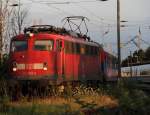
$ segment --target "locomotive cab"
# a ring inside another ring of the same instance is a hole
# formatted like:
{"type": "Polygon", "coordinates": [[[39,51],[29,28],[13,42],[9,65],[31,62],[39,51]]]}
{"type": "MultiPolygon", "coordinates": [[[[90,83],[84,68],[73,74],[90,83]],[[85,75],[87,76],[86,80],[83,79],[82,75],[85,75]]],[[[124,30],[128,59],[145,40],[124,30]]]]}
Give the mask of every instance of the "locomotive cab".
{"type": "MultiPolygon", "coordinates": [[[[26,37],[25,33],[23,36],[23,34],[13,38],[11,42],[10,55],[10,61],[11,65],[9,70],[12,77],[18,79],[28,80],[45,79],[55,79],[56,76],[55,75],[57,60],[56,53],[54,45],[55,40],[53,34],[52,36],[45,34],[32,34],[32,36],[30,36],[26,37]]],[[[62,43],[61,46],[62,48],[62,43]]]]}

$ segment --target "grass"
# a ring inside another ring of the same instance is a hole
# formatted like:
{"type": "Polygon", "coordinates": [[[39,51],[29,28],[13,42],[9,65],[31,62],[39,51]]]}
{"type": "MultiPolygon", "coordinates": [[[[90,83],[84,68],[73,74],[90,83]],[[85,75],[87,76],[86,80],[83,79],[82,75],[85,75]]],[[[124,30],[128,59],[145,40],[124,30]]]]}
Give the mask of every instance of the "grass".
{"type": "Polygon", "coordinates": [[[29,102],[27,97],[22,97],[19,101],[13,102],[9,101],[9,98],[6,96],[1,97],[2,103],[0,104],[1,106],[0,114],[15,115],[28,115],[52,115],[81,115],[85,113],[90,110],[95,110],[104,106],[111,107],[116,107],[118,103],[113,97],[106,95],[102,94],[99,90],[93,90],[93,88],[87,88],[83,86],[80,86],[77,90],[76,95],[75,93],[72,97],[72,91],[70,95],[69,92],[67,92],[67,97],[65,93],[65,95],[48,97],[43,99],[41,98],[34,98],[31,100],[29,102]]]}
{"type": "Polygon", "coordinates": [[[150,114],[150,102],[149,95],[145,94],[146,93],[141,90],[136,88],[136,81],[135,83],[133,82],[119,81],[117,85],[114,85],[100,86],[96,89],[89,87],[85,87],[84,85],[80,85],[80,86],[75,88],[73,92],[72,91],[69,86],[66,91],[65,95],[46,97],[48,98],[33,98],[33,99],[29,101],[27,97],[23,97],[18,101],[14,102],[10,101],[10,98],[7,91],[7,85],[5,80],[1,76],[0,81],[0,115],[87,115],[85,114],[94,115],[110,115],[108,114],[114,115],[118,114],[119,115],[146,115],[150,114]]]}
{"type": "Polygon", "coordinates": [[[23,100],[18,101],[20,102],[12,102],[5,104],[7,105],[7,109],[5,109],[0,113],[6,113],[12,115],[47,115],[51,114],[49,115],[82,115],[84,110],[95,110],[100,107],[107,106],[116,106],[117,104],[116,102],[109,97],[107,96],[103,96],[101,99],[101,96],[94,97],[92,96],[88,96],[84,97],[78,97],[69,99],[69,100],[65,98],[59,97],[53,97],[45,99],[37,99],[33,100],[30,102],[23,100]],[[105,102],[104,104],[101,102],[105,102]]]}

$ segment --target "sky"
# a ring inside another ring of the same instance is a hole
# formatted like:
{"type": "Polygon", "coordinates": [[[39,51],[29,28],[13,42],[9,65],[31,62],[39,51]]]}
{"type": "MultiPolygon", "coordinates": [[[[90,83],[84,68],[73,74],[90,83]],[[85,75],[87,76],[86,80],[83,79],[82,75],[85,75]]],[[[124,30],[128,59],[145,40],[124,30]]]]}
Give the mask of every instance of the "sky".
{"type": "MultiPolygon", "coordinates": [[[[63,27],[64,22],[62,22],[62,19],[68,16],[84,16],[88,18],[87,24],[89,31],[88,35],[92,38],[91,39],[102,44],[103,44],[105,50],[116,55],[117,53],[117,35],[116,20],[117,4],[117,0],[109,0],[104,2],[97,0],[21,0],[21,7],[28,9],[28,18],[26,22],[26,26],[29,26],[35,24],[45,24],[54,25],[59,27],[63,27]]],[[[124,20],[128,22],[121,22],[121,25],[125,25],[125,27],[121,27],[121,44],[126,43],[137,35],[139,34],[139,29],[141,33],[141,39],[145,41],[147,43],[145,43],[141,41],[141,48],[145,49],[149,46],[150,42],[149,35],[150,37],[150,12],[149,14],[150,9],[149,4],[150,4],[150,0],[120,0],[120,14],[121,20],[124,20]]],[[[122,59],[129,55],[130,51],[133,52],[138,49],[131,41],[131,44],[126,45],[121,48],[121,55],[122,59]]]]}

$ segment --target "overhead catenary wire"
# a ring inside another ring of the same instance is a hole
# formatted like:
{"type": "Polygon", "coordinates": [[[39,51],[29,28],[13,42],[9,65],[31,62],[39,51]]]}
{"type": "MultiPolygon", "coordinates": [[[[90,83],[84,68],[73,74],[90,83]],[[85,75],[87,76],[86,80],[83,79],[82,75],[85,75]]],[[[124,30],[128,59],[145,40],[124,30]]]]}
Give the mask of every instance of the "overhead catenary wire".
{"type": "MultiPolygon", "coordinates": [[[[55,5],[60,4],[71,4],[86,2],[84,3],[89,2],[96,2],[99,0],[94,0],[96,1],[74,1],[76,2],[73,1],[69,2],[71,1],[63,2],[50,2],[46,1],[48,2],[40,1],[39,2],[46,4],[57,4],[55,5]]],[[[112,19],[101,18],[98,16],[94,14],[96,13],[94,13],[90,10],[86,8],[83,7],[83,6],[79,7],[85,10],[89,12],[87,13],[91,13],[89,14],[93,15],[101,21],[103,20],[104,21],[112,21],[116,23],[115,21],[117,21],[112,19]]],[[[137,24],[133,25],[126,25],[126,27],[132,26],[136,26],[137,24]]],[[[78,5],[80,4],[76,4],[78,5]]],[[[55,8],[56,8],[56,7],[55,6],[55,8]]],[[[57,7],[57,9],[58,9],[58,8],[57,7]]],[[[62,9],[61,8],[61,10],[62,10],[62,9]]],[[[108,24],[108,23],[107,22],[107,24],[108,24]]]]}
{"type": "MultiPolygon", "coordinates": [[[[71,2],[53,2],[49,3],[51,2],[38,1],[34,0],[29,0],[34,3],[44,4],[54,8],[55,9],[56,9],[63,12],[67,14],[72,14],[67,12],[69,11],[64,11],[64,10],[53,5],[61,5],[59,4],[66,5],[75,3],[88,2],[96,2],[99,0],[91,1],[85,1],[71,2]]],[[[90,11],[90,10],[84,8],[80,8],[83,10],[83,9],[88,13],[90,13],[90,14],[95,16],[95,17],[99,19],[98,21],[99,21],[103,20],[104,24],[106,20],[107,22],[110,21],[108,22],[113,21],[114,21],[116,20],[104,19],[106,18],[101,18],[90,11]],[[88,10],[88,12],[86,11],[88,10]]],[[[110,23],[105,23],[108,24],[110,23]]],[[[79,4],[78,3],[78,5],[79,5],[79,4]]]]}
{"type": "MultiPolygon", "coordinates": [[[[107,20],[103,18],[101,18],[94,13],[90,10],[88,8],[88,13],[89,13],[98,19],[91,22],[88,22],[95,25],[98,27],[103,28],[101,29],[108,28],[107,24],[108,25],[110,26],[108,27],[116,27],[116,26],[115,22],[114,24],[106,23],[105,21],[107,20]],[[101,25],[97,26],[98,23],[100,23],[101,20],[101,22],[103,25],[104,26],[101,25]]],[[[65,11],[62,9],[53,5],[48,4],[44,3],[46,5],[49,7],[50,7],[57,10],[58,11],[69,15],[73,16],[75,15],[67,11],[65,11]]],[[[124,27],[124,28],[135,27],[138,25],[136,24],[126,24],[124,27]]],[[[87,7],[86,9],[83,7],[79,7],[82,9],[86,10],[87,12],[87,7]]],[[[78,6],[79,6],[79,4],[75,5],[78,6]]],[[[145,26],[143,25],[139,24],[142,26],[145,26]]],[[[103,31],[102,35],[104,33],[103,31]]],[[[30,0],[32,1],[34,0],[30,0]]]]}
{"type": "Polygon", "coordinates": [[[100,2],[97,0],[91,0],[77,1],[68,1],[60,2],[52,1],[48,1],[44,0],[46,1],[42,0],[29,0],[29,1],[41,3],[48,4],[74,4],[85,3],[89,3],[100,2]]]}
{"type": "MultiPolygon", "coordinates": [[[[90,22],[89,23],[94,25],[98,27],[102,27],[99,23],[103,23],[103,29],[104,28],[108,28],[108,24],[111,27],[116,27],[116,21],[115,19],[113,20],[101,17],[93,12],[88,8],[84,7],[81,6],[83,5],[78,3],[85,3],[92,2],[90,3],[98,2],[97,0],[93,1],[89,0],[83,1],[67,1],[61,2],[51,1],[45,0],[47,1],[42,0],[44,1],[40,0],[42,1],[32,0],[27,0],[30,1],[33,3],[36,3],[46,5],[51,8],[55,9],[56,10],[60,13],[64,13],[64,14],[73,16],[75,15],[68,10],[67,11],[62,8],[56,6],[61,5],[69,5],[73,4],[82,10],[86,11],[89,15],[90,13],[90,16],[92,16],[96,19],[94,19],[90,22]],[[110,22],[114,22],[113,24],[110,22]]],[[[142,19],[141,21],[137,20],[139,21],[134,22],[136,21],[129,21],[124,24],[125,23],[123,23],[125,26],[121,28],[129,28],[134,27],[132,28],[137,27],[140,25],[143,29],[144,27],[149,30],[150,28],[149,28],[150,26],[147,24],[150,24],[149,22],[142,22],[142,19]],[[135,23],[138,22],[140,23],[135,23]]]]}
{"type": "MultiPolygon", "coordinates": [[[[78,3],[82,3],[83,2],[83,3],[94,2],[99,2],[98,0],[92,1],[88,0],[86,1],[66,1],[62,2],[50,1],[52,2],[48,1],[43,1],[39,0],[41,1],[33,0],[27,0],[30,1],[33,3],[45,4],[46,5],[63,13],[74,16],[75,15],[58,7],[54,6],[55,5],[63,5],[76,4],[76,6],[80,6],[79,5],[78,3]]],[[[102,18],[97,15],[87,8],[81,6],[80,8],[93,16],[99,20],[94,20],[95,22],[102,23],[108,25],[108,24],[112,26],[113,28],[113,26],[116,27],[116,21],[112,19],[110,19],[102,18]],[[111,22],[115,22],[113,24],[109,23],[111,22]]],[[[125,24],[121,26],[123,27],[136,27],[139,23],[138,24],[134,23],[135,24],[125,24]]],[[[142,23],[139,25],[147,27],[148,28],[149,26],[145,26],[146,24],[148,25],[148,24],[150,25],[150,23],[144,23],[142,25],[142,23]]],[[[132,23],[133,23],[133,21],[129,22],[132,23]]]]}
{"type": "Polygon", "coordinates": [[[71,13],[62,9],[57,7],[52,4],[42,3],[38,1],[32,0],[28,0],[31,1],[33,3],[35,3],[42,4],[57,10],[57,11],[70,15],[75,15],[71,13]]]}
{"type": "Polygon", "coordinates": [[[103,18],[97,15],[93,12],[87,8],[85,8],[85,7],[78,4],[75,6],[79,6],[77,7],[79,8],[90,14],[92,15],[90,16],[93,16],[99,20],[97,21],[103,22],[101,21],[106,21],[109,22],[107,21],[111,22],[109,21],[113,22],[116,20],[111,19],[113,20],[109,19],[103,18]]]}

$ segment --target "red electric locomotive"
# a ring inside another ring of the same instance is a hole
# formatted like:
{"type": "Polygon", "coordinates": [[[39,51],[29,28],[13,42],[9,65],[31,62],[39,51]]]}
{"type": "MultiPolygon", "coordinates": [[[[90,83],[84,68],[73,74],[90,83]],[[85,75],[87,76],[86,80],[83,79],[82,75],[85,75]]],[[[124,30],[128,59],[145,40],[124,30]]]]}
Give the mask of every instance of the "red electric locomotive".
{"type": "MultiPolygon", "coordinates": [[[[46,80],[51,82],[61,83],[67,81],[90,81],[96,80],[101,81],[105,79],[101,76],[107,75],[108,70],[106,69],[110,64],[109,71],[112,68],[115,62],[110,60],[108,55],[99,44],[91,41],[89,37],[81,35],[77,33],[74,33],[63,28],[57,28],[53,26],[47,25],[36,25],[25,29],[23,34],[16,36],[11,40],[10,57],[9,64],[10,62],[9,71],[10,77],[14,79],[21,80],[46,80]]],[[[116,58],[112,58],[113,60],[116,58]]]]}
{"type": "MultiPolygon", "coordinates": [[[[99,53],[100,45],[97,44],[86,40],[82,38],[76,38],[72,36],[67,34],[61,35],[58,32],[58,28],[54,28],[53,26],[33,26],[25,30],[25,34],[19,35],[13,38],[11,42],[10,58],[11,60],[10,73],[12,77],[21,80],[31,80],[48,79],[52,81],[56,81],[60,82],[61,81],[92,80],[99,80],[100,78],[100,70],[99,66],[100,64],[99,57],[99,53]],[[36,31],[37,28],[37,33],[36,31]]],[[[59,30],[62,31],[64,30],[59,30]]]]}

